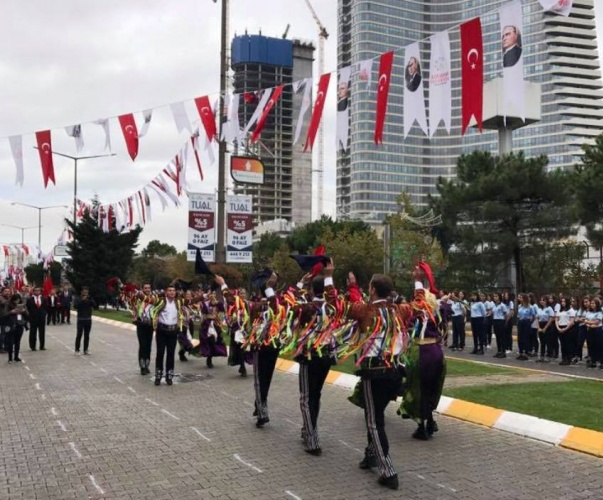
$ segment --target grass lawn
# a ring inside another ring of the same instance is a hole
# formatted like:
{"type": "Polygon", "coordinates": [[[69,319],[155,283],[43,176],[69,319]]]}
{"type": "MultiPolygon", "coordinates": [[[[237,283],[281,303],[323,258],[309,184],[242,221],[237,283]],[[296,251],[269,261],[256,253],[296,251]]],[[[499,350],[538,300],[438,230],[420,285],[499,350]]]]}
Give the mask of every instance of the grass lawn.
{"type": "Polygon", "coordinates": [[[485,405],[547,419],[558,422],[599,431],[603,431],[603,383],[589,380],[573,380],[568,382],[552,383],[535,383],[475,386],[445,390],[445,395],[485,405]]]}
{"type": "Polygon", "coordinates": [[[102,317],[108,319],[119,321],[126,323],[132,323],[132,317],[130,312],[121,310],[117,311],[110,309],[105,310],[102,306],[100,309],[94,311],[92,315],[102,317]]]}

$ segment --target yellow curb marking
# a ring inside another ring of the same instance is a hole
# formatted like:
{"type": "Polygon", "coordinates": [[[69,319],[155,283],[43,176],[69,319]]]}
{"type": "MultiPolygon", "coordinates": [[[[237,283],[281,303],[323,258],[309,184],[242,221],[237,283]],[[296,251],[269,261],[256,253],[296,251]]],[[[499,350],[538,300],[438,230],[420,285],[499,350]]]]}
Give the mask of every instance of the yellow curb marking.
{"type": "Polygon", "coordinates": [[[603,433],[596,431],[577,427],[573,427],[568,432],[565,438],[560,444],[560,446],[600,457],[603,457],[603,433]]]}
{"type": "Polygon", "coordinates": [[[489,427],[493,426],[503,413],[503,410],[502,410],[460,400],[454,400],[444,414],[450,416],[489,427]]]}

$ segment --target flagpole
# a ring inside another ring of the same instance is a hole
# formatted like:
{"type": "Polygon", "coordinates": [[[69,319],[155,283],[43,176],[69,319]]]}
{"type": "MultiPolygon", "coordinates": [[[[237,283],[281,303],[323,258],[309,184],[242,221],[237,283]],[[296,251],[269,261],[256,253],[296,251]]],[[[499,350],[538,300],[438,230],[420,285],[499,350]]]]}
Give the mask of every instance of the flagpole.
{"type": "Polygon", "coordinates": [[[220,57],[220,93],[219,102],[218,159],[218,199],[217,236],[216,263],[225,263],[226,258],[225,243],[225,215],[226,193],[226,141],[222,139],[222,129],[224,125],[224,101],[226,92],[228,64],[227,49],[228,25],[228,16],[229,0],[222,0],[221,9],[221,34],[220,57]]]}

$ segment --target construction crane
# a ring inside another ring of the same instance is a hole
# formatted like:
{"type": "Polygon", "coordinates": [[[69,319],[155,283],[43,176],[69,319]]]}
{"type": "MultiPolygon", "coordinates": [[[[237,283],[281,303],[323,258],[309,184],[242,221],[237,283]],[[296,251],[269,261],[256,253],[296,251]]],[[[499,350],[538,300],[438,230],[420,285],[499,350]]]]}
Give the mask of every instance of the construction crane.
{"type": "MultiPolygon", "coordinates": [[[[318,159],[316,169],[314,170],[317,174],[317,211],[318,219],[323,215],[323,196],[324,182],[323,178],[324,172],[324,129],[321,121],[317,135],[318,147],[317,155],[318,159]]],[[[325,43],[329,36],[328,32],[318,17],[312,5],[309,0],[305,0],[306,3],[317,26],[319,39],[318,44],[318,71],[320,77],[325,72],[324,63],[325,43]]]]}

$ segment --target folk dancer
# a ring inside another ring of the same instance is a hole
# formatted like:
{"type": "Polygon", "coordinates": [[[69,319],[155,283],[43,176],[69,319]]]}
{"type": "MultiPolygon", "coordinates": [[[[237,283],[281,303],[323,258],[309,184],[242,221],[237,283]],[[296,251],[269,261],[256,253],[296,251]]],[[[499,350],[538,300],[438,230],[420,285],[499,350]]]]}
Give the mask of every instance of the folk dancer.
{"type": "Polygon", "coordinates": [[[131,296],[130,306],[133,317],[133,322],[136,326],[136,330],[139,348],[138,349],[138,360],[141,375],[145,375],[150,374],[150,365],[153,335],[153,321],[152,317],[153,305],[155,298],[151,291],[151,284],[145,283],[139,293],[131,296]]]}

